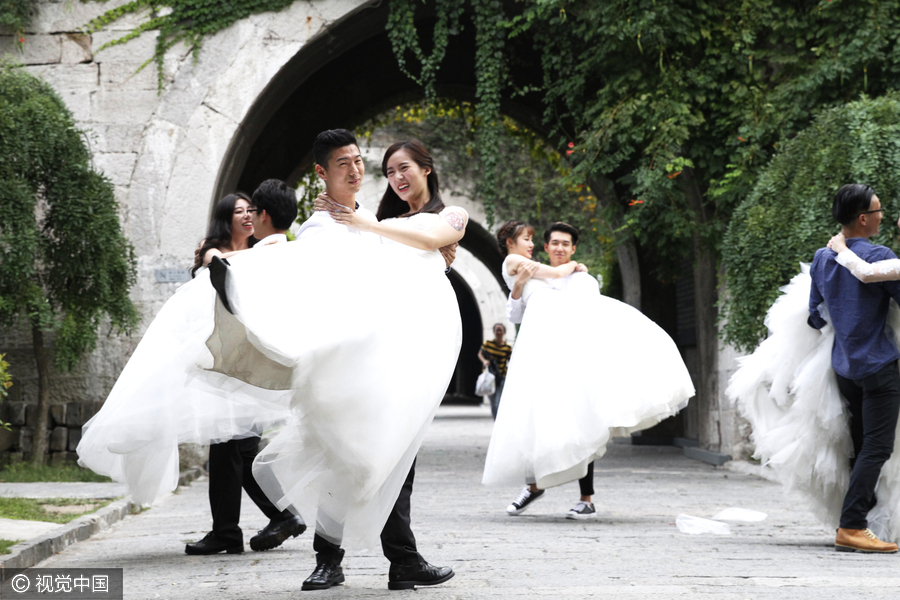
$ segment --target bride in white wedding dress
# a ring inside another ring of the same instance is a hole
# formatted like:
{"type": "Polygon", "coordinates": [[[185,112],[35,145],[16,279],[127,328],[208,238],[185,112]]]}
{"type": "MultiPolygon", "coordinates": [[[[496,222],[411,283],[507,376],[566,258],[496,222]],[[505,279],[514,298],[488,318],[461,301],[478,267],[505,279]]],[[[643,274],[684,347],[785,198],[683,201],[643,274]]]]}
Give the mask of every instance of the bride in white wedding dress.
{"type": "MultiPolygon", "coordinates": [[[[629,305],[600,294],[597,280],[585,272],[575,272],[578,264],[570,261],[556,266],[539,265],[521,293],[526,306],[509,367],[505,388],[489,446],[482,483],[490,485],[512,485],[527,481],[540,490],[585,477],[592,462],[603,455],[610,437],[648,428],[683,408],[694,393],[693,384],[675,343],[660,327],[629,305]]],[[[533,229],[523,229],[515,239],[505,239],[503,226],[498,234],[501,250],[508,255],[502,266],[502,276],[512,290],[519,269],[532,264],[529,248],[524,239],[533,229]]]]}
{"type": "Polygon", "coordinates": [[[468,218],[463,209],[441,207],[379,224],[362,210],[333,216],[340,225],[314,227],[294,241],[230,255],[226,284],[232,315],[223,308],[205,272],[181,288],[157,315],[97,417],[86,427],[82,461],[95,470],[123,480],[122,472],[106,467],[110,461],[131,464],[124,478],[136,500],[147,504],[177,484],[177,444],[190,442],[202,444],[255,434],[279,421],[286,422],[256,460],[253,473],[273,503],[332,523],[345,544],[373,547],[455,369],[461,341],[461,317],[439,248],[460,241],[468,218]],[[430,340],[427,351],[418,350],[424,335],[430,340]]]}
{"type": "MultiPolygon", "coordinates": [[[[802,497],[816,517],[831,531],[839,526],[843,504],[850,484],[851,462],[854,453],[846,404],[840,393],[832,362],[835,334],[826,305],[820,305],[819,311],[827,323],[820,331],[809,326],[811,277],[809,265],[801,264],[801,272],[781,289],[782,293],[767,313],[765,322],[770,334],[751,355],[738,359],[740,367],[733,376],[726,392],[752,425],[756,457],[772,470],[786,489],[802,497]]],[[[894,453],[882,466],[875,493],[877,502],[867,515],[868,527],[882,541],[900,541],[900,520],[894,517],[900,506],[900,455],[895,443],[894,453]]],[[[844,235],[838,234],[828,244],[837,254],[836,261],[864,283],[900,280],[900,260],[894,259],[868,264],[847,247],[844,235]]],[[[891,301],[887,316],[888,334],[900,348],[900,309],[891,301]]]]}

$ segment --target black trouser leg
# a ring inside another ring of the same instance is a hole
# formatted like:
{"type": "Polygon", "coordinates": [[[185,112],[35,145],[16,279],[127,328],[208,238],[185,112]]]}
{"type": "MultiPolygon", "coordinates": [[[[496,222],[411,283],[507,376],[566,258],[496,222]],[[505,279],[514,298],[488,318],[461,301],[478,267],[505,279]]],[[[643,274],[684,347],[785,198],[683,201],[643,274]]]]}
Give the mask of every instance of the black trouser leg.
{"type": "Polygon", "coordinates": [[[580,492],[582,496],[590,496],[594,495],[594,489],[593,485],[594,479],[594,462],[592,461],[588,466],[587,474],[583,478],[579,479],[580,492]]]}
{"type": "Polygon", "coordinates": [[[213,533],[221,540],[236,543],[242,543],[242,532],[239,526],[243,466],[237,439],[211,445],[209,455],[209,499],[213,522],[213,533]]]}
{"type": "Polygon", "coordinates": [[[238,446],[241,458],[243,462],[242,469],[242,482],[243,488],[251,499],[269,520],[283,520],[288,518],[293,514],[288,510],[280,510],[270,501],[254,478],[252,472],[253,461],[259,452],[260,437],[252,437],[234,441],[238,446]]]}
{"type": "Polygon", "coordinates": [[[381,539],[384,555],[392,564],[401,565],[413,565],[425,561],[418,552],[415,537],[411,529],[410,512],[410,500],[412,492],[416,463],[414,459],[406,480],[385,525],[381,534],[381,539]]]}
{"type": "Polygon", "coordinates": [[[876,373],[861,380],[851,380],[837,376],[839,389],[847,401],[850,414],[850,428],[856,457],[851,463],[850,485],[843,504],[840,527],[851,529],[865,529],[867,525],[867,515],[875,503],[875,488],[883,465],[890,457],[893,450],[900,403],[900,374],[896,360],[876,373]]]}
{"type": "Polygon", "coordinates": [[[317,532],[314,537],[313,548],[316,554],[317,565],[322,564],[328,564],[339,565],[343,558],[345,551],[338,545],[327,540],[317,532]]]}

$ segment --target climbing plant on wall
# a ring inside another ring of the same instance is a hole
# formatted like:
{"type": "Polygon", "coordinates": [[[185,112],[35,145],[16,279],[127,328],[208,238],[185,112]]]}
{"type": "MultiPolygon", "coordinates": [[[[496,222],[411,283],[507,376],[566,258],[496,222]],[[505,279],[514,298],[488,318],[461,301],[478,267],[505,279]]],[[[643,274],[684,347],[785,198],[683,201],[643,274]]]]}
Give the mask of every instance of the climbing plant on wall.
{"type": "Polygon", "coordinates": [[[197,58],[205,37],[212,35],[246,17],[264,12],[281,10],[293,4],[294,0],[134,0],[104,13],[86,25],[87,30],[91,32],[98,31],[127,15],[146,12],[146,19],[132,31],[103,45],[99,50],[112,46],[123,44],[149,31],[159,31],[153,56],[147,59],[140,69],[153,62],[157,63],[158,85],[161,91],[164,81],[164,60],[166,52],[178,43],[185,43],[197,58]]]}
{"type": "Polygon", "coordinates": [[[30,23],[33,16],[36,12],[36,8],[37,0],[0,0],[0,28],[4,27],[8,28],[13,32],[17,44],[22,44],[24,41],[23,35],[25,30],[30,23]]]}
{"type": "Polygon", "coordinates": [[[816,250],[841,228],[830,214],[835,191],[847,183],[863,183],[872,186],[886,210],[879,237],[872,241],[897,248],[895,242],[897,232],[896,219],[900,205],[900,93],[895,92],[876,99],[867,97],[821,113],[808,128],[786,143],[762,174],[750,194],[735,211],[723,243],[723,261],[729,284],[729,294],[723,303],[725,340],[740,348],[751,350],[766,336],[765,313],[779,294],[779,288],[798,272],[800,262],[810,263],[816,250]]]}

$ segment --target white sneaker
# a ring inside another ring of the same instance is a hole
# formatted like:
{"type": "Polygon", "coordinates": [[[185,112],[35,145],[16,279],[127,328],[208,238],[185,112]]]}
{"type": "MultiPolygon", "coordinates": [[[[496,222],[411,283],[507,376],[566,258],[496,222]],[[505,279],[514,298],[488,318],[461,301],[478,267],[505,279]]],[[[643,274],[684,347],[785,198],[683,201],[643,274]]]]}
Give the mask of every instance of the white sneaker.
{"type": "Polygon", "coordinates": [[[566,517],[567,519],[578,520],[592,518],[596,516],[596,511],[594,506],[592,503],[583,501],[578,501],[574,507],[567,512],[566,517]]]}
{"type": "Polygon", "coordinates": [[[545,490],[539,490],[536,492],[531,492],[530,488],[526,486],[516,499],[506,508],[508,515],[517,515],[525,511],[528,506],[534,501],[543,496],[545,490]]]}

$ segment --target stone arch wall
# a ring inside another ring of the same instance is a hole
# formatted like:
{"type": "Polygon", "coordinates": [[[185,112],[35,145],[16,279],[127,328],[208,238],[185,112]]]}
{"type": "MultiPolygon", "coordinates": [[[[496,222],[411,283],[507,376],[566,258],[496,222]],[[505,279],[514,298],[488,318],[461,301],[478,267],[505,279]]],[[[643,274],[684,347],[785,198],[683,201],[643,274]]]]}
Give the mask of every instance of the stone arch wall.
{"type": "MultiPolygon", "coordinates": [[[[159,280],[159,271],[189,267],[193,250],[204,233],[218,189],[234,167],[234,145],[254,144],[245,122],[249,113],[261,110],[260,100],[284,67],[313,43],[327,56],[331,32],[342,23],[366,21],[374,3],[361,0],[299,0],[283,11],[252,16],[207,39],[196,61],[184,46],[174,47],[166,56],[165,87],[159,92],[154,64],[136,74],[137,68],[153,53],[156,31],[123,45],[99,50],[102,45],[129,32],[139,21],[132,15],[92,35],[81,33],[82,26],[107,10],[125,4],[127,0],[105,2],[42,2],[21,52],[15,48],[13,37],[0,33],[0,54],[12,54],[29,72],[48,81],[72,111],[80,127],[88,131],[95,168],[104,172],[114,183],[125,233],[135,246],[138,259],[138,281],[131,294],[145,320],[134,337],[107,337],[76,372],[54,376],[50,389],[54,410],[54,451],[70,458],[80,434],[80,427],[102,402],[153,316],[180,284],[159,280]]],[[[36,379],[28,334],[15,332],[0,338],[0,348],[9,354],[15,384],[11,391],[9,416],[20,429],[19,450],[29,451],[30,435],[27,405],[36,398],[36,379]]],[[[462,249],[457,268],[478,305],[479,317],[486,327],[503,316],[504,291],[482,259],[462,249]]],[[[483,211],[472,202],[469,211],[483,222],[483,211]]]]}

